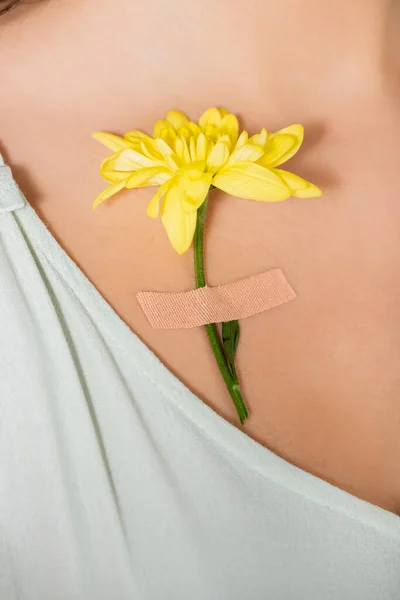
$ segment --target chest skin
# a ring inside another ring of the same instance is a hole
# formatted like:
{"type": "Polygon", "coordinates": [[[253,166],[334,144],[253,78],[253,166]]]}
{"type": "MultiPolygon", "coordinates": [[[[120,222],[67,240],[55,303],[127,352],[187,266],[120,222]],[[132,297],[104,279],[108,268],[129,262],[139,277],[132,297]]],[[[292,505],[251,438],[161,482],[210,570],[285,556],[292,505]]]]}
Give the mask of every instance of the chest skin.
{"type": "MultiPolygon", "coordinates": [[[[302,200],[294,199],[275,204],[247,201],[213,191],[206,220],[206,269],[209,286],[223,283],[280,266],[299,297],[292,303],[243,320],[237,362],[243,393],[251,414],[243,429],[245,433],[292,463],[371,503],[400,514],[400,477],[397,470],[400,458],[400,227],[399,186],[394,155],[395,133],[388,123],[386,130],[379,127],[380,145],[386,151],[370,160],[376,149],[370,130],[356,144],[351,134],[327,136],[323,144],[305,144],[304,156],[290,162],[290,169],[308,177],[325,190],[322,198],[302,200]]],[[[203,329],[164,331],[151,329],[134,296],[139,290],[178,291],[194,288],[192,249],[179,257],[169,245],[160,221],[147,219],[144,208],[154,190],[144,189],[125,192],[92,213],[89,206],[98,182],[89,177],[80,187],[79,200],[68,203],[69,185],[58,187],[57,201],[51,201],[56,182],[51,167],[38,164],[38,175],[47,181],[46,191],[39,201],[26,179],[21,183],[27,196],[60,243],[126,323],[193,392],[233,425],[239,426],[235,410],[218,371],[203,329]]],[[[60,176],[67,181],[68,166],[60,176]]]]}

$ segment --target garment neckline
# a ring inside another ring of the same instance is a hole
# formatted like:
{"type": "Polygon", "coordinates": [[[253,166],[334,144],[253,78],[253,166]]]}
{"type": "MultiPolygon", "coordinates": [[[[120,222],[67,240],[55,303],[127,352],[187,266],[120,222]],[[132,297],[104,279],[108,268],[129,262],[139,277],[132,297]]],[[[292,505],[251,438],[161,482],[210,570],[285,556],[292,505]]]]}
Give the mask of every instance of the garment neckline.
{"type": "Polygon", "coordinates": [[[0,212],[14,212],[23,219],[29,235],[44,255],[95,321],[131,359],[160,393],[208,438],[219,444],[227,454],[245,464],[247,468],[310,501],[373,528],[400,542],[400,516],[360,498],[289,462],[255,440],[221,416],[198,397],[164,365],[146,344],[124,322],[58,242],[19,189],[10,169],[4,163],[0,154],[0,212]],[[17,203],[15,194],[7,195],[11,188],[17,189],[20,196],[17,203]]]}

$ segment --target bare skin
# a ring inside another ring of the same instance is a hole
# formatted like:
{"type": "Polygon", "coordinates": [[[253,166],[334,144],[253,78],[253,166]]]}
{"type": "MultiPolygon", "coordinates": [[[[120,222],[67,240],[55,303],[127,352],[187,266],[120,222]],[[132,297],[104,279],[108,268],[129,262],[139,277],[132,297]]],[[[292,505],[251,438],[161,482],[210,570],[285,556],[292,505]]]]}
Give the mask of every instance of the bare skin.
{"type": "Polygon", "coordinates": [[[170,246],[160,222],[146,218],[145,206],[153,190],[128,191],[92,214],[91,202],[104,185],[98,174],[99,162],[108,152],[90,138],[90,132],[101,129],[121,133],[135,127],[146,131],[171,108],[179,108],[194,118],[211,105],[224,106],[241,117],[243,127],[253,132],[265,125],[270,131],[300,121],[306,128],[306,143],[289,168],[323,188],[324,197],[268,205],[215,194],[210,204],[206,228],[206,264],[209,285],[231,281],[274,267],[282,267],[299,296],[295,302],[243,321],[237,366],[251,415],[242,431],[290,462],[373,504],[400,515],[400,195],[398,142],[400,135],[399,51],[394,42],[400,27],[397,5],[385,0],[338,0],[332,3],[315,0],[289,0],[279,3],[266,0],[202,0],[196,3],[119,0],[118,5],[107,0],[53,0],[21,9],[4,18],[0,26],[1,147],[27,197],[58,240],[119,315],[189,388],[231,424],[240,426],[202,329],[179,331],[153,331],[139,309],[134,293],[143,289],[175,291],[194,287],[192,252],[179,257],[170,246]]]}

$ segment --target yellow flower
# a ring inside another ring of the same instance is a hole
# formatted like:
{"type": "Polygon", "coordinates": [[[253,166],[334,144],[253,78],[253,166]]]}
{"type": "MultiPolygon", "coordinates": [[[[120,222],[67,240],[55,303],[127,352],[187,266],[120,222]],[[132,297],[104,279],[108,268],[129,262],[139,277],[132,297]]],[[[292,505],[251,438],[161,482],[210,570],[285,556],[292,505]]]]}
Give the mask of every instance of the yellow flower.
{"type": "Polygon", "coordinates": [[[155,125],[152,137],[136,130],[128,132],[122,137],[102,132],[95,132],[92,136],[114,152],[101,163],[101,174],[111,185],[101,192],[93,204],[93,208],[122,189],[128,189],[146,186],[160,186],[156,193],[147,206],[147,215],[153,218],[160,216],[172,246],[181,255],[191,246],[196,225],[197,211],[206,198],[211,185],[232,195],[248,199],[270,202],[282,201],[292,196],[302,198],[320,196],[321,192],[319,188],[298,176],[277,167],[292,157],[299,149],[303,140],[303,126],[293,125],[274,133],[268,133],[265,129],[250,138],[245,130],[240,135],[237,117],[222,108],[211,108],[202,115],[197,123],[190,121],[182,112],[175,110],[169,112],[164,120],[158,121],[155,125]]]}

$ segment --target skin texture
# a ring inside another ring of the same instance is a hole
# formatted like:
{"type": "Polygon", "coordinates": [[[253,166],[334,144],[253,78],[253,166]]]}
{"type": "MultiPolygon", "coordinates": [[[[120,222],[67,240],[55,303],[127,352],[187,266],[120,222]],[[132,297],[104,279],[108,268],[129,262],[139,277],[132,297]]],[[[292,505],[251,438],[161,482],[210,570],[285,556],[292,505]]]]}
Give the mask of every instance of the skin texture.
{"type": "Polygon", "coordinates": [[[0,15],[1,15],[10,10],[16,7],[18,3],[22,0],[0,0],[0,15]]]}
{"type": "Polygon", "coordinates": [[[289,0],[279,3],[268,0],[227,0],[118,2],[118,8],[108,0],[53,0],[19,8],[3,18],[0,25],[1,147],[28,199],[65,249],[121,317],[188,387],[234,426],[239,426],[235,411],[213,359],[203,330],[152,331],[133,296],[139,290],[181,291],[194,287],[192,252],[179,257],[170,247],[160,222],[148,219],[144,209],[153,190],[127,191],[92,214],[91,202],[104,185],[98,174],[99,162],[108,152],[90,138],[90,132],[101,129],[118,133],[134,128],[150,131],[155,120],[172,108],[179,108],[194,118],[211,105],[224,106],[241,117],[242,126],[254,132],[265,125],[270,131],[300,121],[306,128],[306,144],[287,167],[323,188],[324,197],[268,205],[215,194],[210,204],[206,228],[206,266],[209,285],[227,282],[280,266],[299,296],[295,302],[243,321],[237,367],[251,415],[243,431],[290,462],[374,504],[400,514],[400,309],[400,195],[398,147],[400,132],[399,52],[396,41],[400,25],[397,3],[386,0],[289,0]]]}

